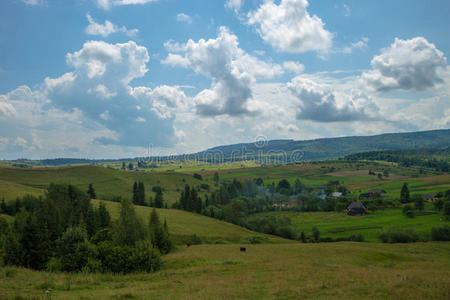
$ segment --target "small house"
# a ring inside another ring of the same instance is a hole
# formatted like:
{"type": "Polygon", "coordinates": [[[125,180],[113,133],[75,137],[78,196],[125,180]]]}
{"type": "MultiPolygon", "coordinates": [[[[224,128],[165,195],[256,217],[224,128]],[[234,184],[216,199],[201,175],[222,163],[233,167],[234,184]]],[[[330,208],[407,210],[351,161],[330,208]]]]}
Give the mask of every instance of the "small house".
{"type": "Polygon", "coordinates": [[[431,202],[435,200],[436,196],[435,194],[422,194],[421,196],[424,201],[426,201],[431,202]]]}
{"type": "Polygon", "coordinates": [[[387,196],[387,192],[385,190],[381,189],[373,189],[375,190],[370,190],[368,193],[373,195],[374,196],[377,194],[382,197],[386,197],[387,196]]]}
{"type": "Polygon", "coordinates": [[[347,208],[347,214],[351,216],[360,216],[365,215],[367,214],[367,210],[365,206],[362,203],[358,202],[352,202],[347,208]]]}
{"type": "Polygon", "coordinates": [[[333,197],[337,197],[335,198],[342,196],[342,192],[334,192],[330,195],[333,197]]]}
{"type": "Polygon", "coordinates": [[[371,190],[366,193],[361,193],[359,197],[360,201],[361,200],[371,199],[377,196],[383,197],[387,197],[387,193],[385,190],[379,189],[373,189],[375,190],[371,190]]]}

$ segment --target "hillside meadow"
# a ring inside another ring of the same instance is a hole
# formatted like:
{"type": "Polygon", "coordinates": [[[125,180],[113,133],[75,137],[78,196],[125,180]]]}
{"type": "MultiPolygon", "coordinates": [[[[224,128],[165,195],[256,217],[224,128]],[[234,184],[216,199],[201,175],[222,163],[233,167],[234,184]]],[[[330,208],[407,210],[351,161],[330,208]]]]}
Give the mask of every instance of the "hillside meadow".
{"type": "MultiPolygon", "coordinates": [[[[267,235],[249,230],[239,226],[212,218],[181,210],[167,209],[156,209],[161,220],[166,220],[169,228],[169,232],[174,238],[176,242],[180,243],[187,240],[194,234],[198,236],[203,242],[212,243],[249,243],[250,238],[259,237],[263,242],[274,243],[290,243],[291,241],[275,236],[267,235]]],[[[138,217],[144,222],[148,222],[152,208],[141,206],[135,206],[135,210],[138,217]]],[[[118,218],[120,210],[120,203],[104,201],[107,209],[110,213],[113,220],[118,218]]],[[[99,200],[91,200],[94,205],[98,207],[99,200]]]]}
{"type": "Polygon", "coordinates": [[[181,249],[164,257],[163,269],[153,274],[132,274],[128,275],[68,273],[55,274],[10,267],[0,269],[0,298],[5,299],[215,299],[360,299],[376,298],[397,299],[450,299],[450,243],[379,244],[342,242],[321,244],[275,244],[247,245],[245,253],[239,251],[239,245],[199,245],[181,249]]]}
{"type": "MultiPolygon", "coordinates": [[[[199,185],[202,183],[212,183],[196,179],[191,175],[172,172],[147,172],[125,171],[95,166],[81,165],[82,166],[22,168],[6,167],[0,166],[0,198],[3,197],[9,201],[25,194],[39,195],[44,193],[45,188],[51,183],[58,183],[71,184],[83,190],[87,190],[89,184],[92,183],[95,189],[98,198],[108,200],[118,196],[130,199],[132,198],[133,183],[136,181],[142,181],[146,187],[146,199],[155,194],[150,190],[155,186],[161,186],[164,190],[164,200],[170,205],[179,199],[179,191],[184,188],[185,184],[194,185],[199,185]]],[[[201,195],[205,191],[200,191],[201,195]]]]}
{"type": "Polygon", "coordinates": [[[381,231],[394,227],[413,230],[418,233],[420,238],[424,240],[428,239],[432,228],[442,226],[448,223],[441,214],[430,212],[425,212],[417,215],[413,218],[406,217],[400,209],[386,209],[369,212],[369,214],[364,216],[350,216],[344,213],[332,212],[297,212],[287,211],[271,212],[256,214],[249,217],[249,221],[265,217],[286,218],[290,220],[292,229],[298,233],[303,231],[308,235],[312,235],[312,227],[315,226],[319,229],[321,237],[330,237],[334,239],[339,238],[347,237],[351,235],[362,234],[367,242],[380,242],[378,235],[381,231]]]}

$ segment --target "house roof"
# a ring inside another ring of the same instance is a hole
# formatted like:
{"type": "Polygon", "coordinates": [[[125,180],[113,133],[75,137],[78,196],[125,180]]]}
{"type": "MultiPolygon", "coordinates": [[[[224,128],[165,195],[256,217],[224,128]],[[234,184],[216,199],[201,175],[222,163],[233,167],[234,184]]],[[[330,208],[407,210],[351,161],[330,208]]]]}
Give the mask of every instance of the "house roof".
{"type": "Polygon", "coordinates": [[[423,194],[421,195],[423,199],[431,199],[435,197],[435,194],[423,194]]]}
{"type": "Polygon", "coordinates": [[[347,208],[347,210],[350,210],[356,208],[366,209],[365,207],[362,203],[358,202],[352,202],[347,208]]]}
{"type": "Polygon", "coordinates": [[[386,195],[386,191],[382,189],[373,189],[375,190],[370,190],[369,193],[385,193],[386,195]]]}

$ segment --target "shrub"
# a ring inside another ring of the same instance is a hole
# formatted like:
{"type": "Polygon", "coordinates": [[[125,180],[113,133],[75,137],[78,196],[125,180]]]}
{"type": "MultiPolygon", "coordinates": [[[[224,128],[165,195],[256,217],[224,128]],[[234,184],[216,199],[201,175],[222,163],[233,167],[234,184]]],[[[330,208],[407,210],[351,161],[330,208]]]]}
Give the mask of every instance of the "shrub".
{"type": "Polygon", "coordinates": [[[190,236],[187,242],[189,244],[193,245],[197,245],[202,244],[202,240],[195,234],[191,235],[193,236],[190,236]]]}
{"type": "Polygon", "coordinates": [[[151,272],[159,270],[161,266],[161,260],[157,249],[153,248],[152,244],[147,241],[138,241],[134,247],[124,246],[115,246],[110,242],[102,242],[98,248],[98,258],[101,262],[101,268],[103,272],[123,273],[138,272],[138,271],[151,272]]]}
{"type": "Polygon", "coordinates": [[[361,234],[357,234],[355,235],[350,235],[349,238],[350,241],[359,242],[364,242],[365,240],[364,236],[361,234]]]}
{"type": "Polygon", "coordinates": [[[335,242],[335,240],[331,237],[322,237],[321,239],[320,237],[318,241],[321,242],[335,242]]]}
{"type": "Polygon", "coordinates": [[[433,227],[431,231],[431,239],[435,241],[450,241],[450,227],[449,225],[445,225],[441,227],[433,227]]]}
{"type": "Polygon", "coordinates": [[[383,232],[379,233],[378,238],[384,243],[407,243],[416,242],[420,239],[419,238],[418,234],[414,231],[409,229],[395,228],[389,228],[389,229],[383,232]]]}
{"type": "Polygon", "coordinates": [[[47,271],[52,272],[59,272],[63,270],[63,267],[60,259],[56,258],[51,258],[47,264],[46,267],[47,271]]]}
{"type": "Polygon", "coordinates": [[[93,249],[87,240],[87,234],[85,230],[79,227],[74,227],[67,230],[57,242],[57,258],[60,259],[62,266],[62,270],[70,272],[73,271],[79,271],[85,266],[88,261],[89,257],[93,257],[94,253],[93,249]]]}
{"type": "Polygon", "coordinates": [[[446,218],[446,219],[450,219],[450,201],[446,201],[443,206],[444,213],[443,211],[443,213],[446,218]]]}
{"type": "Polygon", "coordinates": [[[289,239],[294,239],[296,238],[295,233],[289,226],[281,226],[277,228],[275,234],[284,238],[289,239]]]}
{"type": "Polygon", "coordinates": [[[138,271],[151,272],[159,270],[161,266],[161,261],[159,253],[153,248],[151,243],[147,241],[141,241],[136,243],[135,247],[133,248],[132,255],[130,258],[133,271],[138,271]]]}
{"type": "Polygon", "coordinates": [[[316,242],[318,242],[320,238],[320,233],[319,229],[315,226],[313,226],[312,229],[313,237],[316,242]]]}
{"type": "Polygon", "coordinates": [[[411,205],[405,205],[402,210],[403,214],[408,217],[411,218],[413,218],[415,215],[413,208],[411,205]]]}
{"type": "Polygon", "coordinates": [[[89,258],[86,265],[82,268],[82,271],[85,273],[94,273],[101,272],[102,268],[102,264],[100,260],[91,258],[89,258]]]}
{"type": "Polygon", "coordinates": [[[202,175],[198,174],[199,173],[195,173],[194,172],[193,177],[199,180],[202,180],[202,175]]]}
{"type": "Polygon", "coordinates": [[[268,240],[266,239],[268,238],[256,236],[252,236],[248,238],[248,241],[252,244],[260,244],[268,240]]]}

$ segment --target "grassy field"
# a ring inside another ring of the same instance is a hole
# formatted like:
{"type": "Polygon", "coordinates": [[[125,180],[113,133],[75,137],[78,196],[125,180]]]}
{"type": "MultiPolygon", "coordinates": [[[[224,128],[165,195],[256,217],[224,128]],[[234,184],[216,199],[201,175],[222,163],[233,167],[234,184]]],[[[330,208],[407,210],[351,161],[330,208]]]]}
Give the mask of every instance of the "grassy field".
{"type": "MultiPolygon", "coordinates": [[[[170,234],[180,243],[195,233],[202,241],[210,243],[221,242],[231,243],[246,242],[248,243],[248,239],[252,237],[259,237],[269,243],[286,243],[293,242],[288,240],[277,237],[254,232],[239,226],[212,218],[180,210],[166,209],[156,209],[162,221],[166,218],[170,234]]],[[[148,222],[152,207],[135,206],[136,213],[144,222],[148,222]]],[[[105,204],[113,219],[118,218],[120,207],[119,203],[110,202],[104,201],[105,204]]],[[[94,205],[98,206],[99,200],[92,200],[94,205]]]]}
{"type": "Polygon", "coordinates": [[[248,245],[245,253],[239,252],[239,245],[202,245],[179,249],[177,252],[165,256],[162,270],[152,274],[115,275],[111,274],[56,274],[9,267],[0,269],[0,299],[31,299],[35,297],[42,299],[368,299],[372,298],[399,299],[450,299],[450,243],[433,243],[399,244],[393,245],[343,242],[330,244],[278,244],[248,245]]]}
{"type": "Polygon", "coordinates": [[[402,214],[401,209],[388,209],[374,211],[365,216],[350,216],[344,213],[330,212],[272,212],[253,215],[249,218],[250,220],[267,216],[284,217],[290,219],[292,228],[298,233],[302,231],[311,235],[313,225],[317,227],[321,233],[321,237],[330,237],[334,238],[343,237],[347,237],[353,234],[361,234],[365,237],[366,241],[373,242],[379,242],[377,235],[381,231],[390,227],[398,227],[408,229],[412,229],[419,233],[420,237],[424,238],[429,236],[432,227],[442,226],[442,225],[450,223],[443,220],[442,214],[438,214],[418,215],[413,218],[409,218],[402,214]]]}
{"type": "Polygon", "coordinates": [[[190,175],[171,172],[149,172],[121,171],[102,167],[85,165],[83,166],[59,167],[39,168],[26,168],[0,167],[0,198],[3,197],[8,200],[14,199],[18,196],[28,193],[37,195],[43,194],[46,186],[51,182],[58,183],[70,183],[86,191],[89,184],[92,183],[96,191],[98,198],[105,199],[110,199],[115,196],[120,196],[131,199],[132,195],[132,190],[134,181],[143,181],[146,189],[146,195],[147,199],[154,194],[150,189],[154,186],[160,186],[165,189],[164,196],[169,205],[178,200],[180,194],[179,190],[183,189],[185,184],[194,185],[199,185],[203,183],[214,185],[206,180],[199,180],[194,178],[190,175]]]}

